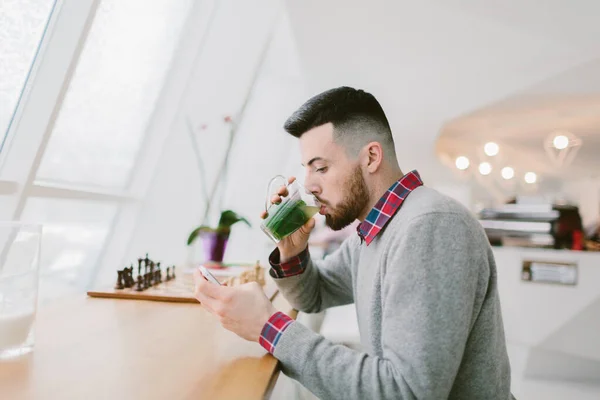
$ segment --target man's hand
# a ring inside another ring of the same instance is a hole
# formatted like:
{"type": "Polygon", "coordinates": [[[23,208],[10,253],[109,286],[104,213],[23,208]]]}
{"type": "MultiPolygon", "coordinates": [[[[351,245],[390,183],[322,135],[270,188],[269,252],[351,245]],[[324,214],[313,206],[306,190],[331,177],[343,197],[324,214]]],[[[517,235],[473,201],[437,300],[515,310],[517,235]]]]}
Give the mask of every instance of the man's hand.
{"type": "MultiPolygon", "coordinates": [[[[280,253],[280,262],[282,263],[301,253],[307,247],[310,233],[315,226],[315,218],[310,218],[302,227],[290,235],[282,239],[277,246],[280,253]]],[[[282,201],[282,197],[288,196],[289,192],[286,186],[281,186],[276,193],[270,198],[271,204],[278,204],[282,201]]],[[[263,220],[269,216],[265,210],[260,216],[263,220]]],[[[296,178],[291,176],[288,180],[288,185],[294,182],[296,178]]]]}
{"type": "Polygon", "coordinates": [[[277,311],[266,296],[258,283],[253,282],[234,287],[222,286],[208,282],[197,269],[194,273],[195,289],[195,296],[208,311],[218,317],[223,327],[250,341],[258,341],[263,328],[271,316],[277,311]]]}

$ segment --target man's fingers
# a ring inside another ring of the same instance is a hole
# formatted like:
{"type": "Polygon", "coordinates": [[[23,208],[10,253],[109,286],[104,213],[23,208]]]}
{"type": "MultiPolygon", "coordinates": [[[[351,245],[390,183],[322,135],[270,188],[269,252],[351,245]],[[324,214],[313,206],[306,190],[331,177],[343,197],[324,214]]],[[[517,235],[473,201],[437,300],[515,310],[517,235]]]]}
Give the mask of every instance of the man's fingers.
{"type": "Polygon", "coordinates": [[[315,220],[314,218],[310,218],[300,229],[304,234],[308,234],[312,231],[315,226],[315,220]]]}
{"type": "Polygon", "coordinates": [[[288,186],[281,186],[277,192],[277,194],[283,197],[287,196],[289,193],[287,187],[288,186]]]}
{"type": "Polygon", "coordinates": [[[278,195],[273,195],[270,200],[271,200],[272,205],[273,204],[279,204],[281,201],[281,197],[278,195]]]}
{"type": "Polygon", "coordinates": [[[262,219],[266,219],[268,217],[268,213],[265,211],[264,211],[260,214],[260,218],[262,219]]]}
{"type": "Polygon", "coordinates": [[[296,177],[292,176],[291,175],[288,179],[288,184],[289,184],[293,183],[296,179],[296,177]]]}
{"type": "Polygon", "coordinates": [[[211,298],[199,292],[195,292],[195,297],[207,311],[209,311],[211,314],[216,315],[215,309],[217,300],[211,298]]]}
{"type": "Polygon", "coordinates": [[[202,293],[206,296],[222,301],[228,300],[231,296],[231,290],[233,289],[227,286],[220,285],[207,281],[202,275],[199,270],[194,270],[194,276],[196,288],[196,291],[200,291],[202,293]]]}

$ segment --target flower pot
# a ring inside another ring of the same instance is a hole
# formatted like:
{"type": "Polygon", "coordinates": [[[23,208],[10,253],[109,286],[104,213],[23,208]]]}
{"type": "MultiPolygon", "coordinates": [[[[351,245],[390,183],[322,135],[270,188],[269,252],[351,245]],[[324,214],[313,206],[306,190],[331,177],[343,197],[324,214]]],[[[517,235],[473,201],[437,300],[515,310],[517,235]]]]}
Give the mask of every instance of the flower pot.
{"type": "Polygon", "coordinates": [[[223,261],[224,256],[228,240],[228,235],[219,234],[215,232],[203,232],[201,236],[202,245],[204,250],[204,255],[205,261],[211,261],[219,263],[223,261]]]}

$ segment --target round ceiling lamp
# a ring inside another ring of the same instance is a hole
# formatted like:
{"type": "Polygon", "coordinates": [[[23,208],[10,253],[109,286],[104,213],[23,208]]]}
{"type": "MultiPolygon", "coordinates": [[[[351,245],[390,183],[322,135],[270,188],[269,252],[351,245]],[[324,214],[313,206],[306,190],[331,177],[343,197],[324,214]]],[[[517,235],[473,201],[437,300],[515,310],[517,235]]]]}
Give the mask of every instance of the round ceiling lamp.
{"type": "Polygon", "coordinates": [[[529,184],[532,184],[536,183],[537,179],[537,175],[533,172],[527,172],[524,177],[525,182],[529,184]]]}
{"type": "Polygon", "coordinates": [[[486,155],[492,157],[492,156],[496,156],[499,152],[499,145],[493,142],[489,142],[484,145],[484,151],[486,155]]]}
{"type": "Polygon", "coordinates": [[[487,162],[482,162],[484,163],[479,164],[479,170],[480,174],[485,176],[490,174],[492,170],[492,168],[491,164],[487,162]]]}
{"type": "Polygon", "coordinates": [[[555,166],[560,167],[568,166],[572,162],[576,156],[578,151],[582,144],[582,140],[570,132],[566,131],[556,131],[548,135],[544,142],[544,148],[549,159],[555,166]]]}
{"type": "Polygon", "coordinates": [[[463,156],[460,156],[456,158],[455,163],[456,167],[460,170],[465,170],[469,167],[470,163],[469,159],[467,157],[463,156]]]}
{"type": "Polygon", "coordinates": [[[506,180],[509,180],[513,178],[514,176],[514,169],[511,167],[504,167],[501,171],[502,178],[506,180]]]}
{"type": "Polygon", "coordinates": [[[569,139],[567,136],[563,135],[556,135],[553,140],[552,143],[554,147],[558,150],[562,150],[567,148],[569,145],[569,139]]]}

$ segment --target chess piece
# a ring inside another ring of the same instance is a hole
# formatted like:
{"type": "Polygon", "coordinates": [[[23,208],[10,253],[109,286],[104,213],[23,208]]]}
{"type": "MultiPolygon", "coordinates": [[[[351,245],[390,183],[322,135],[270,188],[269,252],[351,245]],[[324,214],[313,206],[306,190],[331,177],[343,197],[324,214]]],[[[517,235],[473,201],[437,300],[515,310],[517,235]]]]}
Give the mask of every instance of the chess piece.
{"type": "Polygon", "coordinates": [[[164,280],[169,281],[171,280],[170,272],[170,268],[168,266],[166,269],[166,279],[164,280]]]}
{"type": "Polygon", "coordinates": [[[124,288],[128,288],[130,287],[129,276],[129,267],[125,267],[123,271],[123,284],[124,288]]]}
{"type": "Polygon", "coordinates": [[[115,289],[119,289],[119,290],[124,288],[123,279],[123,271],[119,270],[117,271],[118,275],[117,281],[115,285],[115,289]]]}
{"type": "Polygon", "coordinates": [[[172,268],[172,272],[171,279],[175,279],[176,275],[175,274],[175,267],[173,264],[172,268]]]}
{"type": "Polygon", "coordinates": [[[149,275],[147,272],[145,275],[144,273],[143,286],[144,284],[144,289],[146,289],[150,286],[149,283],[149,275]]]}
{"type": "Polygon", "coordinates": [[[133,276],[133,271],[134,269],[133,264],[132,264],[129,269],[128,280],[129,278],[129,287],[133,287],[135,284],[135,280],[133,276]]]}
{"type": "Polygon", "coordinates": [[[154,282],[154,275],[155,277],[154,271],[154,267],[155,265],[153,261],[150,262],[150,267],[148,273],[149,286],[153,286],[154,282]]]}
{"type": "Polygon", "coordinates": [[[140,258],[138,258],[138,275],[141,275],[141,264],[143,260],[140,258]]]}
{"type": "Polygon", "coordinates": [[[158,283],[162,283],[162,275],[160,267],[160,262],[158,262],[157,265],[157,271],[156,271],[158,283]]]}
{"type": "Polygon", "coordinates": [[[255,279],[258,284],[259,282],[259,285],[264,286],[265,284],[264,274],[264,270],[260,265],[258,262],[257,263],[255,266],[255,279]]]}
{"type": "Polygon", "coordinates": [[[243,271],[239,276],[239,282],[240,284],[244,284],[248,282],[248,271],[243,271]]]}
{"type": "Polygon", "coordinates": [[[143,272],[147,273],[148,272],[147,269],[149,265],[150,261],[150,259],[148,257],[148,253],[146,253],[146,256],[144,260],[145,271],[143,272]]]}
{"type": "Polygon", "coordinates": [[[156,270],[154,273],[154,280],[155,284],[157,284],[161,283],[161,275],[160,270],[156,270]]]}
{"type": "Polygon", "coordinates": [[[139,292],[144,290],[143,284],[142,281],[142,276],[138,274],[137,279],[137,286],[135,290],[139,292]]]}
{"type": "Polygon", "coordinates": [[[259,262],[257,261],[254,267],[253,274],[254,272],[254,280],[258,283],[260,283],[261,268],[259,262]]]}

